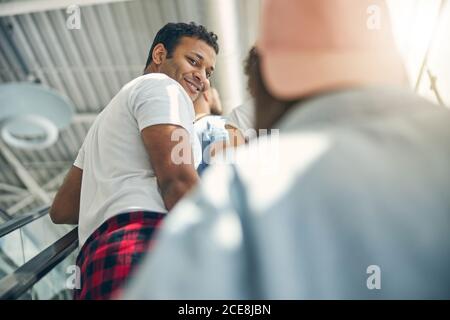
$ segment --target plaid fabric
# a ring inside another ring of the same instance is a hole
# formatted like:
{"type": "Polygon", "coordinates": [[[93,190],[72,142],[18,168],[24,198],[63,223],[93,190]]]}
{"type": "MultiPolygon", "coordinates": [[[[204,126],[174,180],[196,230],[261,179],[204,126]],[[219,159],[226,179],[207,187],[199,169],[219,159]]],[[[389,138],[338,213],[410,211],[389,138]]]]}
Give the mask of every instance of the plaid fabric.
{"type": "Polygon", "coordinates": [[[166,214],[141,211],[120,214],[104,222],[88,239],[81,249],[76,263],[80,270],[81,289],[74,290],[74,300],[89,299],[110,299],[119,296],[121,288],[127,278],[142,258],[152,245],[152,237],[160,222],[166,214]]]}

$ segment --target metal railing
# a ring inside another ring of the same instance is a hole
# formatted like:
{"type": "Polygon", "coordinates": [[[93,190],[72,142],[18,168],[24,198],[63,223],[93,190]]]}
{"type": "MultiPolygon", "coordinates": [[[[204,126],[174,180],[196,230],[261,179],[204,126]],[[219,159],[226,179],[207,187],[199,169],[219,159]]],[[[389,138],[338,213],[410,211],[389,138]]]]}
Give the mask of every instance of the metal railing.
{"type": "Polygon", "coordinates": [[[49,210],[49,206],[42,208],[35,211],[31,213],[22,215],[15,217],[0,225],[0,238],[18,229],[39,218],[44,216],[44,215],[48,214],[49,210]]]}
{"type": "Polygon", "coordinates": [[[4,210],[0,208],[0,218],[1,218],[5,221],[11,220],[13,217],[5,211],[4,210]]]}
{"type": "Polygon", "coordinates": [[[6,276],[0,280],[0,299],[17,299],[28,290],[43,277],[77,248],[78,244],[78,228],[75,228],[44,250],[35,257],[20,267],[14,272],[6,276]]]}
{"type": "MultiPolygon", "coordinates": [[[[0,299],[18,299],[31,288],[48,273],[75,250],[78,246],[78,228],[75,228],[61,238],[45,249],[33,258],[21,266],[12,273],[7,275],[0,280],[0,299]]],[[[41,217],[45,216],[49,210],[49,206],[38,210],[32,213],[15,218],[0,225],[0,237],[16,230],[41,217]]]]}

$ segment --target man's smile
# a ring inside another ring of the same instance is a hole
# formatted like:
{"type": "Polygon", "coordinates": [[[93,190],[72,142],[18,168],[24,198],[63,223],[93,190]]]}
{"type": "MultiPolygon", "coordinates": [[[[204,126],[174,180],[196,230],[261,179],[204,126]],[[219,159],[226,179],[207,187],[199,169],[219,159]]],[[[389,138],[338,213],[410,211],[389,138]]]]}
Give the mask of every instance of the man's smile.
{"type": "Polygon", "coordinates": [[[197,95],[202,91],[203,87],[202,85],[193,80],[187,78],[187,77],[183,78],[183,79],[186,84],[186,86],[189,90],[192,95],[197,95]]]}

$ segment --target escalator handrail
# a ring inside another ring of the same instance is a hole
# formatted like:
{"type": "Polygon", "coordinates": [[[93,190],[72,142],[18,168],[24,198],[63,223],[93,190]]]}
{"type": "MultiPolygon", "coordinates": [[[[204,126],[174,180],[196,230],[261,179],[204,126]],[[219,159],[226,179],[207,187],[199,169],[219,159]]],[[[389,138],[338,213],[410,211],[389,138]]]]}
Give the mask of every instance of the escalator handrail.
{"type": "Polygon", "coordinates": [[[46,206],[28,214],[18,216],[0,225],[0,238],[14,231],[35,220],[45,215],[49,212],[49,206],[46,206]]]}
{"type": "Polygon", "coordinates": [[[3,220],[8,221],[12,219],[13,217],[4,210],[0,208],[0,216],[3,220]]]}
{"type": "Polygon", "coordinates": [[[22,295],[49,272],[60,262],[64,259],[78,247],[78,228],[76,227],[64,236],[48,247],[36,256],[17,269],[16,271],[0,279],[0,300],[7,299],[17,299],[22,295]]]}

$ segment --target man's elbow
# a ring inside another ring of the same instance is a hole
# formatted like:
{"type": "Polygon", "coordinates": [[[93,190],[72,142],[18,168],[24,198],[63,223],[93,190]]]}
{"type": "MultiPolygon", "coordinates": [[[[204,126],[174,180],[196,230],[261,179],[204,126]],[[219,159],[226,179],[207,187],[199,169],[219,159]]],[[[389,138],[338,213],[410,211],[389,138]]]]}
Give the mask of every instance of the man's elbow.
{"type": "Polygon", "coordinates": [[[62,211],[58,210],[57,206],[54,205],[56,204],[53,204],[50,209],[49,214],[50,217],[52,222],[55,224],[64,224],[63,217],[57,213],[62,211]]]}
{"type": "Polygon", "coordinates": [[[54,202],[50,209],[49,214],[51,221],[55,224],[78,224],[78,214],[74,212],[71,212],[68,208],[63,206],[63,207],[59,206],[55,203],[54,202]]]}
{"type": "Polygon", "coordinates": [[[188,175],[183,175],[172,177],[161,182],[160,185],[161,192],[167,209],[170,211],[175,204],[189,191],[198,183],[199,178],[195,171],[193,172],[196,174],[188,175]]]}
{"type": "Polygon", "coordinates": [[[79,167],[72,166],[63,183],[56,194],[49,212],[50,217],[53,223],[58,224],[78,224],[79,213],[80,197],[82,177],[83,172],[79,167]]]}

